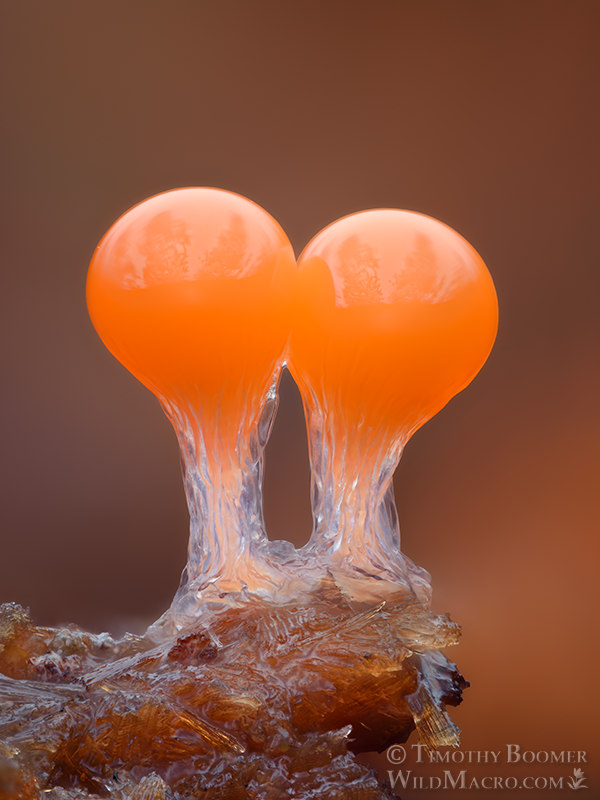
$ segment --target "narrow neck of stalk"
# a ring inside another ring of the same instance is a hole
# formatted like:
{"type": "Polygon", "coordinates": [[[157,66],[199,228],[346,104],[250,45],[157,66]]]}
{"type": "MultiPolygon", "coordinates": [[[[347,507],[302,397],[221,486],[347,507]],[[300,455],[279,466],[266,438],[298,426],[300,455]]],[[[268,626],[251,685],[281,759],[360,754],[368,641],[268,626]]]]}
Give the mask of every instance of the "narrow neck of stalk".
{"type": "Polygon", "coordinates": [[[312,551],[324,555],[334,563],[366,574],[406,582],[408,560],[400,552],[400,535],[392,482],[393,474],[401,456],[404,442],[399,436],[394,437],[383,427],[377,428],[346,418],[342,410],[329,408],[313,396],[305,402],[308,425],[312,481],[312,498],[314,529],[309,545],[312,551]]]}
{"type": "Polygon", "coordinates": [[[208,417],[185,404],[162,401],[163,408],[174,427],[179,443],[185,491],[190,517],[190,531],[187,563],[176,598],[193,591],[200,592],[213,585],[223,592],[252,590],[261,584],[261,555],[267,540],[262,511],[262,455],[276,403],[276,396],[270,394],[263,403],[263,411],[258,420],[229,413],[208,417]]]}

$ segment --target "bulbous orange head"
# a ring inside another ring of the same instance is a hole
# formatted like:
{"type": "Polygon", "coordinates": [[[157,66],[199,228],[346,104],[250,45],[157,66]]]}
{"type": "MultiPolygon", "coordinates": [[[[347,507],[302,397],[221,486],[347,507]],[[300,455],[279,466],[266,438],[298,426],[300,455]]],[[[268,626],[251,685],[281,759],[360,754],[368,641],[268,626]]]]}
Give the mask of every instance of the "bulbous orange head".
{"type": "Polygon", "coordinates": [[[91,262],[87,284],[88,309],[93,323],[106,346],[137,378],[162,399],[221,415],[237,409],[242,415],[246,399],[251,409],[254,393],[263,394],[272,381],[277,362],[282,360],[288,336],[290,292],[296,262],[289,241],[277,222],[258,205],[234,193],[211,188],[187,188],[166,192],[140,203],[117,220],[99,244],[91,262]]]}
{"type": "Polygon", "coordinates": [[[497,332],[497,301],[492,279],[480,256],[457,232],[439,221],[419,213],[390,209],[359,212],[336,221],[315,236],[300,256],[297,294],[290,347],[289,366],[305,397],[315,396],[347,429],[384,429],[406,439],[473,379],[487,358],[497,332]]]}

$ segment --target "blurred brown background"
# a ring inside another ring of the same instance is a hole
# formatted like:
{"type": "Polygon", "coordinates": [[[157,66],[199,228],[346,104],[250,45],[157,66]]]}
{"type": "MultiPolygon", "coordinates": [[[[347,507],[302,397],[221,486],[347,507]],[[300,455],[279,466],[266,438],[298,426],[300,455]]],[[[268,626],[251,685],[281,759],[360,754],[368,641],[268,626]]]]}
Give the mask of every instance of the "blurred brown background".
{"type": "MultiPolygon", "coordinates": [[[[15,600],[29,606],[39,623],[75,622],[93,629],[140,629],[168,606],[185,560],[187,518],[174,437],[155,400],[104,349],[87,319],[84,288],[87,265],[96,242],[118,215],[146,196],[180,185],[214,185],[245,194],[273,213],[298,250],[325,224],[356,209],[387,206],[423,211],[452,225],[479,250],[494,276],[502,310],[499,336],[491,358],[475,382],[411,440],[395,479],[404,550],[433,574],[435,609],[450,612],[465,628],[462,646],[451,653],[473,685],[453,718],[462,726],[464,748],[485,749],[516,741],[525,749],[586,749],[592,764],[584,767],[590,787],[597,772],[598,502],[598,102],[600,5],[596,2],[466,2],[458,1],[184,2],[4,0],[2,34],[2,397],[0,601],[15,600]]],[[[301,408],[293,382],[286,380],[267,460],[265,502],[269,535],[304,543],[310,531],[307,455],[301,408]]],[[[567,776],[570,767],[537,767],[522,774],[567,776]]],[[[518,774],[488,767],[473,774],[518,774]]]]}

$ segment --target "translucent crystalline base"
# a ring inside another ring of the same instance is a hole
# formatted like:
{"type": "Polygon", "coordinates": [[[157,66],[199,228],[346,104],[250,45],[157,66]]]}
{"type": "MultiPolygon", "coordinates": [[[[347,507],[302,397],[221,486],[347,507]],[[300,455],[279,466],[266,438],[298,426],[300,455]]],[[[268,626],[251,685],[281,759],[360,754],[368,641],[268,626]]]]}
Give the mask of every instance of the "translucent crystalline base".
{"type": "Polygon", "coordinates": [[[282,603],[242,593],[210,597],[192,622],[176,631],[168,615],[144,636],[126,636],[117,642],[105,634],[95,636],[73,628],[54,629],[35,627],[22,607],[8,603],[0,608],[0,799],[16,799],[105,797],[144,800],[196,798],[203,800],[309,798],[372,800],[391,796],[373,772],[357,762],[355,753],[382,749],[406,738],[415,728],[420,739],[431,747],[458,743],[457,729],[446,715],[445,704],[457,705],[466,684],[454,666],[438,650],[457,642],[459,628],[446,617],[433,615],[427,605],[405,591],[390,593],[378,603],[353,598],[330,572],[294,602],[282,603]]]}

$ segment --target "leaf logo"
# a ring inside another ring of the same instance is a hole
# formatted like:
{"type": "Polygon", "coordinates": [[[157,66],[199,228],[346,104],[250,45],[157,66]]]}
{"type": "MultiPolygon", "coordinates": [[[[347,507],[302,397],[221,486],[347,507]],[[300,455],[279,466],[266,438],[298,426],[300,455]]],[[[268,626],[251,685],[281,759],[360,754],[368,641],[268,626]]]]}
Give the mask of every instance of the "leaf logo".
{"type": "Polygon", "coordinates": [[[573,775],[568,778],[567,781],[569,788],[575,790],[588,787],[584,785],[586,780],[585,776],[583,772],[580,768],[574,768],[573,775]]]}

